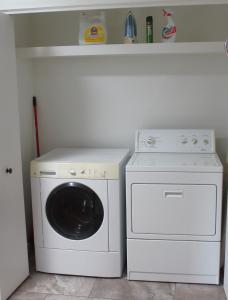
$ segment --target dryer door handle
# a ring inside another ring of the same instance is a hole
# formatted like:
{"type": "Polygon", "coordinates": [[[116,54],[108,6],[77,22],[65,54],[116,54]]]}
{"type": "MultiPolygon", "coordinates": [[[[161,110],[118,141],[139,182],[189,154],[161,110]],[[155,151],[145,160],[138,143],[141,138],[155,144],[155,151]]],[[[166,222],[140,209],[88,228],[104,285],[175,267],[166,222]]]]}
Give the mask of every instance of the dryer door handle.
{"type": "Polygon", "coordinates": [[[175,190],[171,191],[164,191],[164,198],[183,198],[184,196],[184,195],[183,191],[178,190],[175,190]]]}

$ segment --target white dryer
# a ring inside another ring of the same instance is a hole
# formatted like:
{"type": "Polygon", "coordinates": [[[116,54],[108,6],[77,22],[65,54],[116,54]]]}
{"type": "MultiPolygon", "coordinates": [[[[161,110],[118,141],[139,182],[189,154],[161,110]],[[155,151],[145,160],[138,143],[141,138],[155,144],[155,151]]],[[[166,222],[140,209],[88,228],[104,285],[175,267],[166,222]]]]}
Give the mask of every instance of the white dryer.
{"type": "Polygon", "coordinates": [[[133,280],[143,280],[177,282],[219,284],[220,259],[221,224],[223,167],[215,151],[215,141],[214,132],[210,130],[139,130],[136,134],[135,152],[126,167],[127,219],[127,245],[128,279],[133,280]]]}
{"type": "Polygon", "coordinates": [[[124,259],[124,209],[125,205],[124,196],[124,168],[130,152],[126,149],[56,149],[31,162],[31,176],[35,250],[37,270],[43,272],[78,275],[110,277],[121,277],[124,259]]]}

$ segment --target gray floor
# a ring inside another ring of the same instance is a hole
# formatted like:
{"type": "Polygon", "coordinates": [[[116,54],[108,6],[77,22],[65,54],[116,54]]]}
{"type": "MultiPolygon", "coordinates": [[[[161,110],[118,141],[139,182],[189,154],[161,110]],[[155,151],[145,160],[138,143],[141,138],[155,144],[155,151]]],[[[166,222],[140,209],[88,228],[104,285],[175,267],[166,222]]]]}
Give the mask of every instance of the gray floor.
{"type": "Polygon", "coordinates": [[[84,277],[72,276],[54,275],[32,272],[30,276],[21,286],[9,300],[103,300],[107,299],[124,300],[136,300],[140,299],[145,300],[210,300],[224,300],[226,299],[224,291],[222,286],[195,285],[183,284],[176,284],[149,282],[128,281],[125,276],[121,279],[103,279],[84,277]]]}

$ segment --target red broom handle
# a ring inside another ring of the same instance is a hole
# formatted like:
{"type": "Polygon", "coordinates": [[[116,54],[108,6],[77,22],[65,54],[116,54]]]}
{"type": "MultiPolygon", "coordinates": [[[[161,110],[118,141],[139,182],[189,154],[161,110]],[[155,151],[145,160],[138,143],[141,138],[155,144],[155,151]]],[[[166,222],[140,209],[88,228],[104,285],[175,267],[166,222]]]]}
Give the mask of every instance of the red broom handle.
{"type": "Polygon", "coordinates": [[[41,156],[40,155],[40,151],[39,136],[38,118],[37,107],[37,101],[36,97],[33,97],[33,109],[34,115],[35,129],[36,143],[36,147],[37,157],[41,156]]]}

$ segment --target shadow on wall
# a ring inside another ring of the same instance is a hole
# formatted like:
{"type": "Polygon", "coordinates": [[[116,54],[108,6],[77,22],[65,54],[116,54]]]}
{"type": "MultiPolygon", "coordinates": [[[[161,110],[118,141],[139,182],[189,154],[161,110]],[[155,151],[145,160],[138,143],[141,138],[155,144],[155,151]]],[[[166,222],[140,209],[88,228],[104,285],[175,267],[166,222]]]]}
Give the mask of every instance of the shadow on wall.
{"type": "Polygon", "coordinates": [[[226,138],[220,138],[216,139],[216,151],[218,154],[224,167],[224,190],[225,190],[228,184],[227,185],[228,179],[228,165],[226,161],[227,159],[228,143],[228,139],[226,138]]]}

